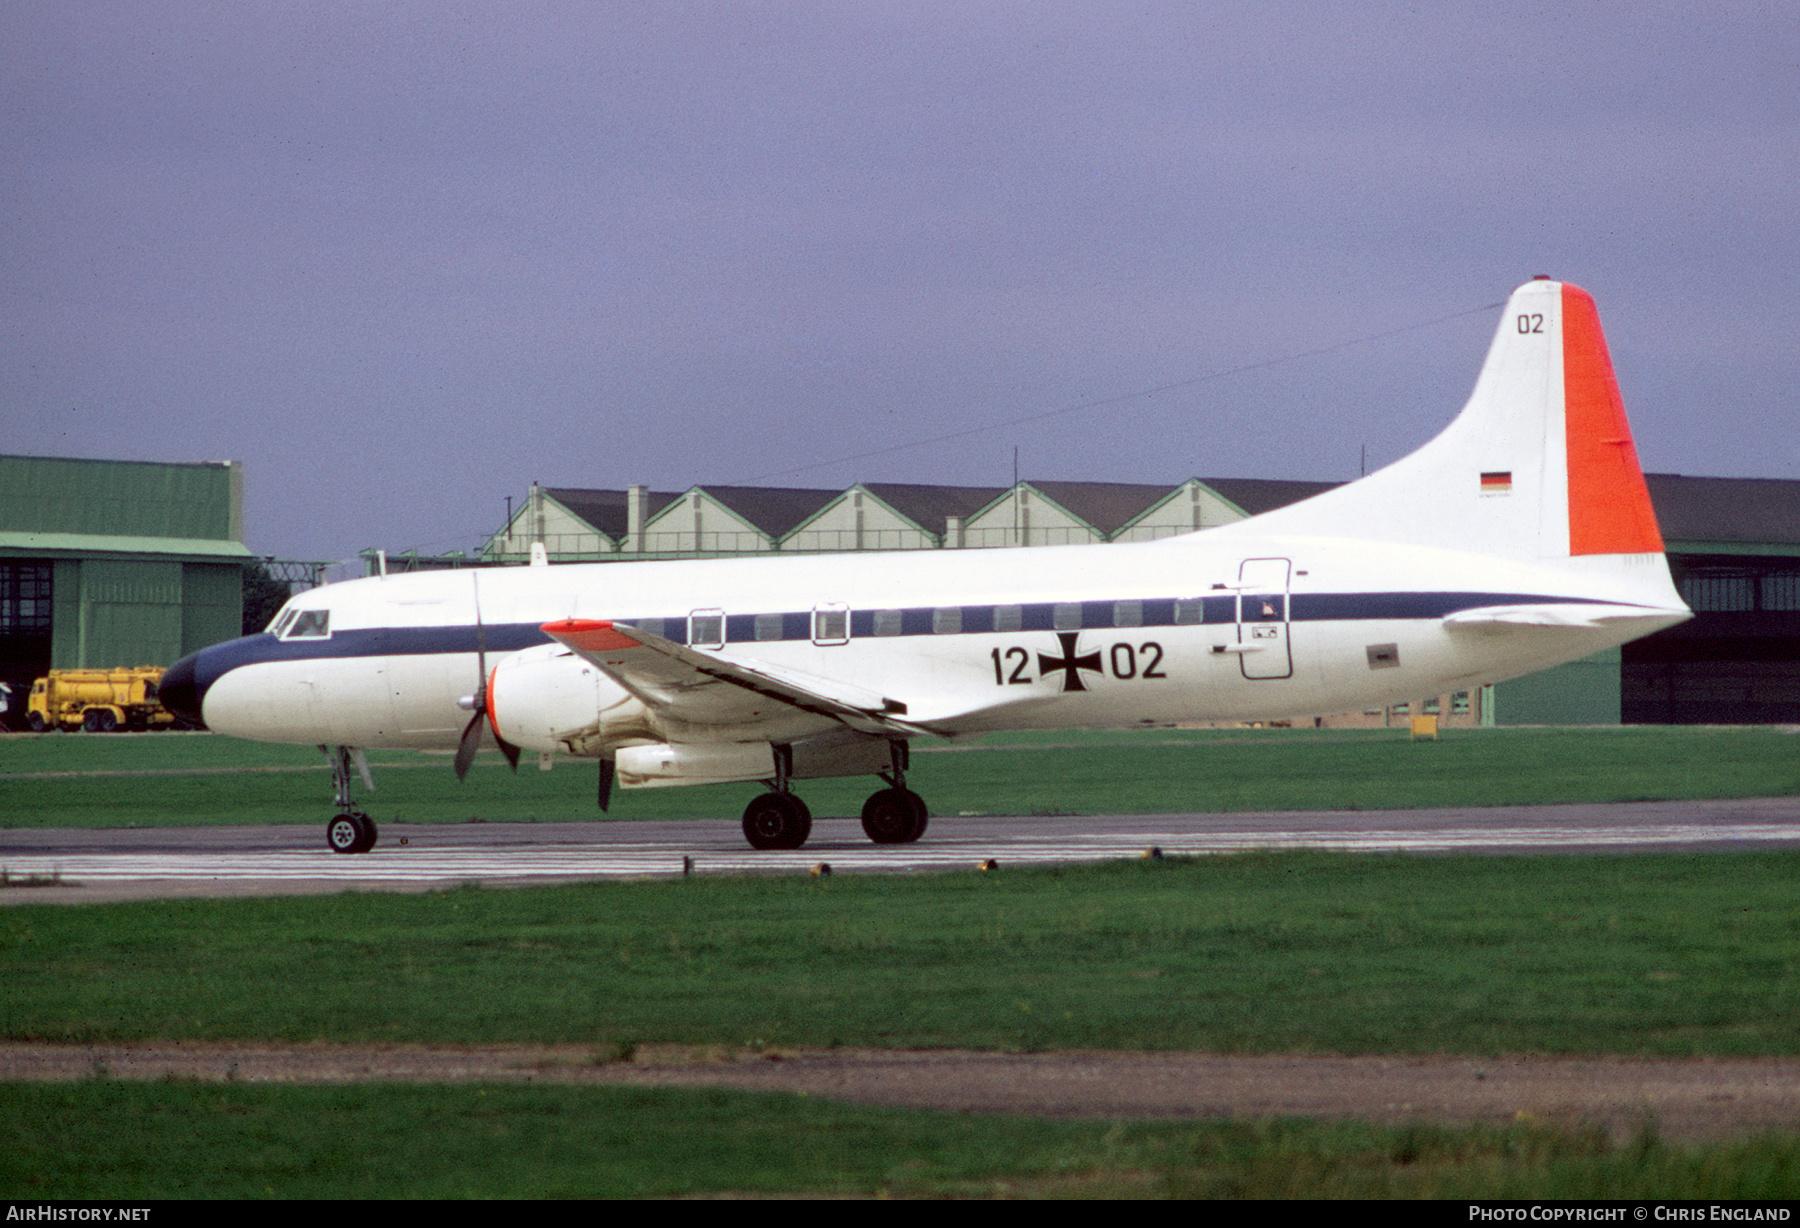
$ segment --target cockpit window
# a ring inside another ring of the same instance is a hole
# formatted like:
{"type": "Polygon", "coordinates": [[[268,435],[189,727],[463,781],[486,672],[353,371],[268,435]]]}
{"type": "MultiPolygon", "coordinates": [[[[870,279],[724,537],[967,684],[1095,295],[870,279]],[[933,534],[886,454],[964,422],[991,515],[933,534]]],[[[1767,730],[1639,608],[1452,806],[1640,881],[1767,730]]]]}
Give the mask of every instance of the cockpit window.
{"type": "Polygon", "coordinates": [[[317,638],[328,638],[330,634],[329,623],[329,611],[324,609],[298,610],[297,615],[282,633],[282,639],[317,638]]]}
{"type": "Polygon", "coordinates": [[[268,633],[280,637],[299,612],[295,608],[284,608],[268,628],[268,633]]]}

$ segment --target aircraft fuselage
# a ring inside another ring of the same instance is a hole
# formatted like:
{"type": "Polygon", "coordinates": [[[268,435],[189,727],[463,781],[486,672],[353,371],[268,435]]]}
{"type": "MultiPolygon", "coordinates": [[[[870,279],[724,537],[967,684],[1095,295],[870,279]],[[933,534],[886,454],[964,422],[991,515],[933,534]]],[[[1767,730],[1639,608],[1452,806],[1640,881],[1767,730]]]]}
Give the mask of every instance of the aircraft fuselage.
{"type": "MultiPolygon", "coordinates": [[[[197,666],[206,723],[220,732],[267,741],[452,749],[467,716],[456,703],[476,688],[481,647],[490,668],[518,650],[553,643],[541,626],[557,619],[604,618],[746,663],[760,662],[819,679],[853,678],[859,690],[895,702],[906,721],[946,735],[992,728],[1108,727],[1179,721],[1254,720],[1330,714],[1479,686],[1617,644],[1682,617],[1645,608],[1645,622],[1481,634],[1445,625],[1448,614],[1495,606],[1614,602],[1625,596],[1602,574],[1585,583],[1567,571],[1442,550],[1320,538],[1260,540],[1206,533],[1145,544],[582,565],[397,575],[338,584],[306,595],[303,604],[329,616],[282,638],[265,633],[206,650],[197,666]]],[[[734,729],[712,726],[709,739],[782,741],[826,727],[806,712],[773,710],[734,729]]],[[[501,707],[495,727],[527,749],[600,755],[612,746],[562,744],[501,707]]],[[[672,731],[637,727],[624,741],[660,739],[672,731]]]]}

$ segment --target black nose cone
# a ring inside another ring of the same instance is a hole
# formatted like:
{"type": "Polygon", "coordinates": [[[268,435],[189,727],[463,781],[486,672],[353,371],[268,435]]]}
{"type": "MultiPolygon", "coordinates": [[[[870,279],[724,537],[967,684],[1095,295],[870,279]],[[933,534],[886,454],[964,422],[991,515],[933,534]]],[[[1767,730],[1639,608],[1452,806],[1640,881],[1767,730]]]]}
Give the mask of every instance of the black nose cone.
{"type": "Polygon", "coordinates": [[[165,671],[158,688],[160,702],[183,723],[192,728],[204,728],[201,712],[203,694],[197,680],[197,661],[200,654],[196,653],[183,658],[165,671]]]}

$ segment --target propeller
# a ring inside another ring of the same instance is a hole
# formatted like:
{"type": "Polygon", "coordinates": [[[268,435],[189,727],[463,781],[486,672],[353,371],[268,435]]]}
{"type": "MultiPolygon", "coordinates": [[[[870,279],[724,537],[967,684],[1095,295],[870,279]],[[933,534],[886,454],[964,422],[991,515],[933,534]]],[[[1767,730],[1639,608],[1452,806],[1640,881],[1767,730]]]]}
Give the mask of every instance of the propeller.
{"type": "MultiPolygon", "coordinates": [[[[474,713],[461,734],[454,761],[454,771],[459,781],[465,778],[480,746],[483,722],[489,718],[489,676],[486,665],[485,630],[480,608],[478,573],[471,571],[474,596],[474,606],[478,651],[478,673],[476,691],[458,700],[458,706],[474,713]]],[[[494,739],[513,770],[517,770],[521,749],[500,736],[496,730],[494,739]]]]}

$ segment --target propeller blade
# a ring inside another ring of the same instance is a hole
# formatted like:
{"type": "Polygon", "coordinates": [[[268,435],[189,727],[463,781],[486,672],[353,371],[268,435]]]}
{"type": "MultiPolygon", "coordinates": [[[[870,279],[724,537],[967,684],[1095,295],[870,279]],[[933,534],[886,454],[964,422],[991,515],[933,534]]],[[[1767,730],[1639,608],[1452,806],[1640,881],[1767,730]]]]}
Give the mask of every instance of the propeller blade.
{"type": "MultiPolygon", "coordinates": [[[[461,735],[453,766],[457,780],[464,780],[480,746],[482,721],[486,718],[487,700],[487,675],[485,661],[485,631],[481,615],[478,572],[470,571],[477,643],[478,669],[476,689],[471,698],[462,702],[467,706],[471,706],[473,714],[461,735]]],[[[512,757],[516,764],[517,749],[513,748],[512,757]]],[[[501,745],[504,751],[506,743],[502,740],[501,745]]]]}
{"type": "Polygon", "coordinates": [[[482,724],[485,718],[485,711],[477,709],[463,731],[454,760],[454,768],[456,776],[459,781],[465,778],[479,748],[482,734],[482,724]]]}
{"type": "Polygon", "coordinates": [[[521,748],[496,734],[496,742],[512,770],[516,773],[521,754],[521,748]]]}
{"type": "Polygon", "coordinates": [[[602,757],[599,762],[599,777],[597,798],[599,810],[604,814],[608,810],[615,772],[615,760],[610,757],[602,757]]]}
{"type": "MultiPolygon", "coordinates": [[[[477,687],[473,695],[461,701],[463,706],[472,707],[473,713],[461,736],[454,762],[455,773],[459,781],[465,778],[479,748],[482,736],[481,727],[488,714],[488,706],[485,627],[481,614],[478,573],[471,571],[471,578],[477,645],[478,668],[477,687]]],[[[522,749],[495,732],[495,740],[511,768],[516,772],[522,749]]]]}

